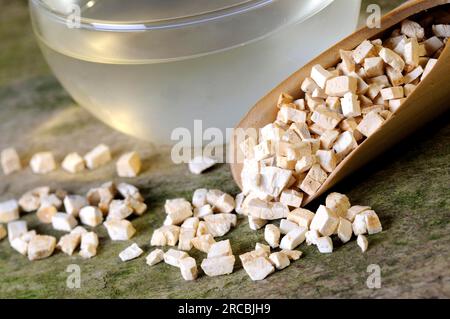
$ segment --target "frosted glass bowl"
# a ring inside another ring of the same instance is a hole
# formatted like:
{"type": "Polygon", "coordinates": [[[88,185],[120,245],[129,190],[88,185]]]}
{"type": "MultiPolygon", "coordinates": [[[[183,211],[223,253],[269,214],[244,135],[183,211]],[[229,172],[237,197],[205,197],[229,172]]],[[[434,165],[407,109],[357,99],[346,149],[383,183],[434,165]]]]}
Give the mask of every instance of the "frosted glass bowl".
{"type": "Polygon", "coordinates": [[[316,55],[354,30],[359,16],[360,0],[171,0],[85,0],[29,0],[34,30],[45,58],[56,76],[74,100],[104,122],[121,131],[160,145],[178,142],[170,137],[175,128],[194,129],[194,120],[201,120],[203,129],[211,127],[221,129],[224,135],[226,128],[232,128],[251,106],[281,81],[316,55]]]}

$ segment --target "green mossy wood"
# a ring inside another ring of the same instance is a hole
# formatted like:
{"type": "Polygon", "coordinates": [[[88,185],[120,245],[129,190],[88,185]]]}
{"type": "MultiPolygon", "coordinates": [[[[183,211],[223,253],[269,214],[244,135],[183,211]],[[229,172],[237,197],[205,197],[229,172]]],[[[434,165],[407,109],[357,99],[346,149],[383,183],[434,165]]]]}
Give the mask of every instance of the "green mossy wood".
{"type": "MultiPolygon", "coordinates": [[[[145,257],[153,248],[148,245],[154,228],[162,224],[164,217],[163,205],[166,198],[183,197],[190,198],[194,190],[199,187],[216,188],[235,194],[238,190],[231,177],[228,165],[219,165],[202,176],[191,175],[185,165],[172,165],[169,156],[169,149],[159,149],[114,131],[101,123],[73,102],[49,72],[41,58],[32,37],[24,1],[0,1],[0,148],[16,146],[25,164],[35,151],[52,150],[60,161],[68,151],[85,152],[100,142],[110,145],[116,160],[121,151],[138,150],[144,160],[143,173],[137,178],[126,180],[140,187],[149,207],[146,215],[131,220],[138,233],[130,242],[111,242],[103,226],[96,228],[101,241],[97,257],[86,261],[75,255],[70,257],[59,252],[45,260],[30,262],[11,248],[7,239],[0,242],[0,298],[198,298],[307,298],[330,297],[450,297],[450,127],[447,114],[339,185],[335,190],[346,193],[354,204],[370,205],[379,213],[384,229],[382,233],[369,237],[369,250],[363,255],[354,240],[342,247],[337,241],[335,251],[332,255],[320,255],[314,247],[300,246],[305,255],[283,271],[277,272],[261,282],[252,282],[238,261],[233,275],[210,278],[201,273],[199,279],[193,282],[184,282],[178,269],[162,263],[149,268],[145,263],[145,257]],[[119,260],[118,253],[134,241],[146,251],[139,259],[124,263],[119,260]],[[371,263],[381,266],[381,289],[369,289],[365,283],[368,277],[367,268],[371,263]],[[68,289],[66,282],[69,274],[66,270],[72,263],[81,267],[81,289],[68,289]],[[18,33],[14,36],[5,34],[3,24],[18,33]],[[20,30],[10,26],[20,24],[20,30]]],[[[114,162],[97,170],[73,176],[60,170],[42,177],[32,174],[29,168],[10,176],[0,175],[0,201],[18,197],[27,190],[42,185],[62,188],[72,193],[83,194],[90,188],[109,180],[124,180],[116,177],[114,162]]],[[[263,231],[255,232],[249,230],[246,219],[240,219],[236,228],[225,237],[232,241],[233,252],[237,255],[253,249],[256,242],[263,242],[263,231]]],[[[62,233],[52,230],[50,226],[39,224],[34,214],[23,215],[32,230],[61,237],[62,233]]],[[[191,255],[200,263],[205,254],[192,250],[191,255]]],[[[323,197],[310,207],[314,210],[323,197]]]]}

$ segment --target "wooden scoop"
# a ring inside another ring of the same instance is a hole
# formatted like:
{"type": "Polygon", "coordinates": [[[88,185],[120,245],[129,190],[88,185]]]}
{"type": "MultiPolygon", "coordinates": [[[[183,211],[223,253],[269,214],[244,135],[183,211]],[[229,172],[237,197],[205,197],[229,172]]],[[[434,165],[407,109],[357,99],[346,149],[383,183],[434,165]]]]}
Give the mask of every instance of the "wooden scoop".
{"type": "MultiPolygon", "coordinates": [[[[346,157],[328,177],[325,182],[313,196],[307,196],[303,202],[303,206],[314,200],[344,178],[398,142],[418,128],[445,111],[450,107],[450,48],[447,44],[432,72],[423,80],[392,117],[375,133],[359,145],[351,154],[346,157]]],[[[395,25],[408,18],[425,10],[432,9],[442,5],[449,4],[450,0],[414,0],[406,3],[383,17],[381,23],[381,29],[362,28],[326,51],[289,77],[256,104],[243,118],[236,128],[254,128],[259,129],[276,120],[278,110],[276,106],[279,95],[284,92],[289,94],[296,98],[301,98],[300,86],[303,80],[308,77],[313,66],[319,64],[326,68],[334,66],[340,61],[339,50],[352,50],[366,39],[374,39],[382,37],[395,25]]],[[[241,179],[242,164],[232,160],[231,165],[232,174],[239,187],[242,188],[241,179]]],[[[233,134],[231,140],[231,154],[237,158],[243,158],[242,152],[237,144],[237,135],[233,134]]]]}

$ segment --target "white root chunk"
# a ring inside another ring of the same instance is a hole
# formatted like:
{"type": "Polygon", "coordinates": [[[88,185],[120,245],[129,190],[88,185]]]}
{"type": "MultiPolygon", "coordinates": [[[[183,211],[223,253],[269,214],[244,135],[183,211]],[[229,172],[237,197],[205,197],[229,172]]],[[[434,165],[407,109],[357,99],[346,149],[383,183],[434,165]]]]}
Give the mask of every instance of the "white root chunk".
{"type": "Polygon", "coordinates": [[[159,249],[155,249],[146,257],[146,261],[147,265],[152,266],[157,264],[163,261],[164,259],[164,254],[163,250],[159,249]]]}
{"type": "Polygon", "coordinates": [[[95,169],[107,163],[111,160],[111,153],[109,147],[103,144],[100,144],[93,149],[84,156],[84,159],[86,163],[87,168],[92,169],[90,170],[95,169]]]}
{"type": "Polygon", "coordinates": [[[217,161],[209,157],[205,156],[197,156],[192,159],[189,163],[189,169],[192,174],[200,175],[201,174],[206,170],[214,166],[217,162],[217,161]]]}
{"type": "Polygon", "coordinates": [[[143,251],[136,243],[133,243],[132,245],[128,247],[119,254],[119,257],[123,262],[131,260],[137,258],[141,255],[142,255],[143,251]]]}
{"type": "Polygon", "coordinates": [[[233,255],[231,247],[230,242],[229,240],[224,240],[212,244],[209,249],[207,257],[210,258],[216,257],[229,256],[233,255]]]}
{"type": "Polygon", "coordinates": [[[116,163],[116,168],[118,176],[123,177],[134,177],[138,176],[141,170],[142,165],[140,156],[137,152],[133,151],[134,152],[129,152],[122,155],[120,157],[116,163]]]}
{"type": "Polygon", "coordinates": [[[127,220],[109,220],[103,223],[103,224],[107,230],[109,237],[114,241],[121,241],[128,240],[133,237],[133,236],[136,232],[136,230],[133,226],[131,222],[127,220]]]}
{"type": "Polygon", "coordinates": [[[270,255],[269,258],[272,263],[276,268],[276,269],[281,270],[289,266],[290,264],[290,260],[287,255],[282,252],[275,252],[270,255]]]}
{"type": "Polygon", "coordinates": [[[280,238],[281,234],[279,228],[272,224],[268,224],[265,228],[264,235],[265,241],[273,248],[277,248],[279,245],[280,238]]]}
{"type": "Polygon", "coordinates": [[[333,251],[333,243],[330,237],[328,236],[324,236],[326,237],[320,237],[315,240],[315,244],[317,247],[320,253],[332,253],[333,251]]]}
{"type": "Polygon", "coordinates": [[[164,261],[165,263],[175,267],[179,267],[179,261],[184,258],[189,257],[189,256],[186,252],[173,249],[169,249],[165,254],[164,252],[164,261]]]}
{"type": "Polygon", "coordinates": [[[155,230],[152,236],[150,244],[152,246],[175,246],[177,243],[179,238],[180,228],[180,227],[172,225],[167,225],[159,228],[155,230]]]}
{"type": "Polygon", "coordinates": [[[19,156],[17,152],[14,148],[9,148],[2,150],[2,151],[0,155],[0,161],[3,172],[6,175],[12,174],[14,172],[19,171],[23,168],[22,167],[19,156]]]}
{"type": "Polygon", "coordinates": [[[367,251],[368,247],[368,241],[366,237],[367,236],[362,235],[358,235],[357,239],[357,243],[358,245],[361,249],[363,253],[367,251]]]}
{"type": "Polygon", "coordinates": [[[96,207],[92,206],[86,206],[81,209],[79,215],[81,223],[82,223],[88,226],[95,227],[102,223],[103,219],[103,215],[101,211],[96,207]]]}
{"type": "Polygon", "coordinates": [[[69,153],[63,160],[61,166],[64,170],[70,173],[74,174],[79,173],[85,170],[85,161],[78,153],[74,152],[73,153],[69,153]]]}
{"type": "Polygon", "coordinates": [[[17,201],[15,200],[7,200],[9,201],[1,202],[0,205],[0,223],[8,223],[15,220],[19,219],[20,215],[19,214],[19,206],[17,201]]]}
{"type": "Polygon", "coordinates": [[[55,230],[70,232],[72,229],[76,227],[78,223],[76,219],[73,216],[66,213],[56,213],[52,218],[52,225],[55,230]]]}
{"type": "Polygon", "coordinates": [[[181,273],[182,277],[187,281],[195,280],[197,278],[198,274],[198,270],[195,259],[191,257],[187,257],[180,260],[179,261],[179,266],[181,273]]]}
{"type": "Polygon", "coordinates": [[[57,166],[52,152],[41,152],[33,155],[30,161],[30,166],[32,170],[35,174],[46,174],[51,172],[55,170],[57,166]]]}
{"type": "Polygon", "coordinates": [[[312,221],[311,222],[310,229],[317,231],[324,236],[329,236],[333,234],[338,226],[339,220],[338,216],[330,209],[322,205],[320,205],[312,221]]]}
{"type": "Polygon", "coordinates": [[[47,257],[51,256],[56,246],[56,238],[52,236],[41,235],[33,236],[28,244],[28,249],[27,254],[30,261],[47,258],[47,257]]]}
{"type": "Polygon", "coordinates": [[[292,250],[294,249],[298,246],[305,241],[307,229],[303,227],[299,227],[296,229],[292,230],[282,238],[280,245],[281,250],[282,249],[288,250],[292,250]]]}
{"type": "Polygon", "coordinates": [[[202,260],[201,267],[203,271],[204,271],[206,275],[211,277],[224,275],[231,274],[233,271],[235,260],[235,258],[232,254],[231,256],[227,256],[208,258],[202,260]]]}
{"type": "Polygon", "coordinates": [[[204,235],[198,236],[192,239],[191,241],[193,245],[196,249],[205,253],[208,253],[211,247],[211,245],[215,243],[215,241],[212,235],[210,234],[206,234],[204,235]]]}

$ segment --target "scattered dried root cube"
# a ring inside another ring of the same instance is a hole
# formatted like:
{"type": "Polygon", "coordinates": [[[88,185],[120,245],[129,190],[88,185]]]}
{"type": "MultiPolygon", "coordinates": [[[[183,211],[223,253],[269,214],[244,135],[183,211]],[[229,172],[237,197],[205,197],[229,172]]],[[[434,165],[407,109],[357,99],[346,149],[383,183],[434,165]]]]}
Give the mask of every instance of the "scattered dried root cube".
{"type": "Polygon", "coordinates": [[[306,242],[308,246],[312,245],[316,245],[316,242],[317,240],[320,236],[319,232],[316,230],[310,230],[305,233],[306,242]]]}
{"type": "Polygon", "coordinates": [[[36,210],[40,207],[41,203],[41,197],[43,197],[49,195],[50,189],[49,187],[38,187],[34,189],[29,191],[22,195],[18,202],[21,209],[25,212],[31,212],[36,210]]]}
{"type": "Polygon", "coordinates": [[[209,215],[210,215],[214,214],[212,206],[209,204],[207,204],[203,206],[198,208],[196,206],[194,209],[194,217],[201,218],[203,218],[209,215]]]}
{"type": "Polygon", "coordinates": [[[272,263],[276,268],[276,269],[281,270],[289,266],[290,264],[290,260],[287,255],[282,252],[277,252],[270,254],[269,258],[272,263]]]}
{"type": "Polygon", "coordinates": [[[205,222],[209,233],[214,237],[219,237],[223,236],[230,231],[231,227],[235,227],[237,222],[237,216],[234,214],[216,214],[210,215],[204,217],[205,222]]]}
{"type": "Polygon", "coordinates": [[[214,190],[209,190],[207,193],[207,202],[212,206],[214,210],[220,213],[230,213],[234,210],[235,206],[235,202],[234,198],[230,195],[219,190],[212,189],[214,190]]]}
{"type": "Polygon", "coordinates": [[[344,244],[348,242],[351,238],[353,233],[352,224],[352,223],[344,218],[340,217],[339,220],[338,228],[337,229],[337,233],[339,238],[344,244]]]}
{"type": "Polygon", "coordinates": [[[361,214],[356,215],[352,224],[353,233],[357,236],[359,235],[366,234],[367,232],[367,226],[365,218],[365,216],[362,212],[361,214]]]}
{"type": "Polygon", "coordinates": [[[192,244],[191,240],[196,237],[196,229],[188,228],[181,227],[180,231],[178,247],[179,250],[187,251],[191,250],[193,245],[192,244]]]}
{"type": "Polygon", "coordinates": [[[137,200],[131,197],[129,197],[124,200],[127,202],[128,206],[132,208],[134,214],[140,216],[146,212],[148,207],[147,206],[144,202],[137,200]]]}
{"type": "Polygon", "coordinates": [[[357,243],[358,245],[361,249],[363,253],[367,251],[368,247],[368,241],[366,237],[364,235],[360,234],[357,238],[357,243]]]}
{"type": "Polygon", "coordinates": [[[105,215],[108,213],[110,204],[114,197],[113,193],[109,187],[97,187],[99,188],[94,188],[89,190],[86,196],[86,197],[88,201],[91,206],[96,206],[99,208],[103,215],[105,215]]]}
{"type": "Polygon", "coordinates": [[[75,217],[78,217],[80,210],[84,207],[89,205],[87,200],[84,196],[76,195],[68,195],[64,198],[63,202],[66,213],[75,217]]]}
{"type": "Polygon", "coordinates": [[[9,242],[10,242],[16,238],[20,237],[28,231],[27,222],[25,221],[12,221],[7,224],[7,229],[9,242]]]}
{"type": "Polygon", "coordinates": [[[235,257],[232,255],[229,256],[215,257],[203,259],[201,266],[202,270],[204,271],[206,275],[211,277],[224,275],[231,274],[233,271],[235,261],[235,257]]]}
{"type": "Polygon", "coordinates": [[[99,243],[98,237],[96,233],[92,232],[81,233],[81,248],[79,253],[82,258],[88,259],[93,257],[97,255],[97,250],[99,243]]]}
{"type": "Polygon", "coordinates": [[[95,227],[102,223],[103,219],[103,215],[101,211],[96,207],[92,206],[88,206],[84,207],[80,210],[79,215],[81,223],[82,223],[88,226],[95,227]]]}
{"type": "Polygon", "coordinates": [[[50,152],[41,152],[33,155],[30,161],[30,166],[33,172],[37,174],[46,174],[51,172],[55,170],[56,168],[56,163],[53,154],[50,152]]]}
{"type": "Polygon", "coordinates": [[[126,183],[121,183],[117,185],[117,190],[123,198],[132,198],[138,201],[143,202],[144,200],[143,196],[140,193],[138,188],[133,185],[126,183]]]}
{"type": "Polygon", "coordinates": [[[166,200],[164,208],[167,215],[165,225],[179,225],[186,219],[193,216],[192,206],[188,201],[183,198],[176,198],[178,199],[166,200]]]}
{"type": "Polygon", "coordinates": [[[307,229],[303,227],[299,227],[297,228],[292,230],[287,234],[283,237],[280,243],[280,248],[283,249],[288,250],[292,250],[296,248],[298,246],[305,241],[306,237],[305,237],[307,230],[307,229]]]}
{"type": "Polygon", "coordinates": [[[41,235],[33,236],[28,244],[28,250],[27,252],[29,260],[33,261],[34,260],[43,259],[51,256],[56,246],[56,238],[51,236],[41,235]]]}
{"type": "Polygon", "coordinates": [[[133,213],[133,209],[130,206],[128,201],[124,200],[112,200],[109,205],[109,210],[107,218],[107,220],[120,220],[124,219],[128,217],[133,213]]]}
{"type": "Polygon", "coordinates": [[[313,219],[315,215],[314,213],[306,209],[300,208],[298,208],[288,213],[287,219],[295,223],[299,226],[306,228],[309,228],[310,224],[313,219]]]}
{"type": "Polygon", "coordinates": [[[310,229],[317,231],[324,236],[329,236],[333,234],[338,226],[339,220],[338,216],[330,209],[322,205],[320,205],[310,225],[310,229]]]}
{"type": "Polygon", "coordinates": [[[52,225],[55,230],[70,232],[73,228],[77,226],[78,222],[77,221],[73,216],[66,213],[56,213],[52,218],[52,225]]]}
{"type": "Polygon", "coordinates": [[[152,266],[157,264],[163,261],[164,259],[164,252],[160,249],[155,249],[146,257],[146,261],[147,265],[152,266]]]}
{"type": "Polygon", "coordinates": [[[16,171],[20,171],[22,167],[21,164],[20,159],[18,155],[16,150],[13,148],[9,148],[2,150],[2,151],[0,155],[0,161],[4,175],[8,175],[16,171]]]}
{"type": "Polygon", "coordinates": [[[62,162],[61,167],[68,172],[74,174],[79,173],[85,170],[85,161],[78,153],[74,152],[73,153],[69,153],[64,159],[62,162]]]}
{"type": "Polygon", "coordinates": [[[164,252],[164,261],[165,263],[175,267],[179,267],[179,261],[184,258],[189,257],[189,256],[186,252],[173,249],[169,249],[165,254],[164,252]]]}
{"type": "Polygon", "coordinates": [[[141,159],[138,153],[133,151],[134,152],[129,152],[122,155],[120,157],[116,163],[116,168],[118,176],[123,177],[134,177],[138,176],[141,170],[141,159]]]}
{"type": "Polygon", "coordinates": [[[229,256],[233,255],[231,247],[230,242],[229,240],[224,240],[211,244],[207,257],[210,258],[218,257],[229,256]]]}
{"type": "Polygon", "coordinates": [[[269,255],[271,251],[271,250],[270,246],[263,244],[259,243],[256,243],[255,247],[255,251],[262,250],[268,257],[269,255]]]}
{"type": "Polygon", "coordinates": [[[14,239],[10,242],[11,247],[22,255],[26,256],[28,251],[28,242],[26,242],[23,238],[19,237],[14,239]]]}
{"type": "Polygon", "coordinates": [[[208,253],[211,247],[211,245],[215,243],[215,241],[212,235],[210,234],[206,234],[204,235],[198,236],[192,239],[191,241],[193,245],[196,249],[205,253],[208,253]]]}
{"type": "Polygon", "coordinates": [[[109,147],[103,144],[100,144],[86,154],[85,153],[84,159],[86,163],[87,168],[92,169],[90,170],[95,169],[107,163],[111,160],[111,153],[109,147]]]}
{"type": "Polygon", "coordinates": [[[207,196],[208,190],[206,189],[198,189],[194,191],[192,198],[192,205],[197,208],[200,208],[207,204],[207,196]]]}
{"type": "Polygon", "coordinates": [[[20,215],[19,214],[19,206],[17,201],[15,200],[7,200],[9,201],[1,202],[0,205],[0,223],[8,223],[15,220],[19,219],[20,215]]]}
{"type": "Polygon", "coordinates": [[[245,195],[242,191],[242,193],[237,194],[235,198],[235,209],[236,213],[240,215],[244,215],[243,204],[243,203],[245,199],[245,195]]]}
{"type": "Polygon", "coordinates": [[[326,204],[325,206],[333,211],[336,215],[341,217],[345,217],[348,210],[351,206],[350,202],[347,196],[339,193],[330,193],[326,198],[326,204]]]}
{"type": "Polygon", "coordinates": [[[143,250],[135,243],[132,244],[132,245],[128,247],[119,254],[119,257],[123,262],[131,260],[139,257],[143,252],[143,250]]]}
{"type": "Polygon", "coordinates": [[[293,250],[289,250],[283,249],[285,250],[281,250],[281,253],[285,254],[289,259],[294,261],[299,260],[303,253],[301,251],[293,250]]]}
{"type": "Polygon", "coordinates": [[[217,161],[209,157],[205,156],[199,156],[195,157],[190,161],[188,165],[189,169],[192,174],[200,175],[201,174],[208,169],[214,166],[217,162],[217,161]]]}
{"type": "Polygon", "coordinates": [[[368,234],[370,235],[378,233],[382,231],[382,226],[378,216],[373,210],[368,210],[361,213],[365,218],[365,222],[367,229],[368,234]]]}
{"type": "Polygon", "coordinates": [[[333,243],[330,237],[328,236],[324,236],[326,237],[320,237],[316,239],[315,240],[315,244],[317,247],[320,253],[332,253],[333,251],[333,243]]]}
{"type": "Polygon", "coordinates": [[[349,208],[346,213],[345,218],[346,219],[353,223],[355,216],[363,212],[371,209],[371,208],[367,206],[363,206],[357,205],[349,208]]]}
{"type": "Polygon", "coordinates": [[[268,224],[265,228],[264,235],[265,241],[273,248],[277,248],[279,245],[281,234],[279,228],[272,224],[268,224]]]}
{"type": "Polygon", "coordinates": [[[180,260],[179,261],[179,266],[181,273],[182,277],[187,281],[195,280],[197,278],[198,274],[198,270],[195,259],[191,257],[187,257],[180,260]]]}
{"type": "Polygon", "coordinates": [[[296,223],[287,219],[282,219],[280,222],[280,233],[284,235],[295,229],[299,227],[300,226],[296,223]]]}
{"type": "Polygon", "coordinates": [[[281,193],[280,202],[287,206],[298,208],[301,206],[303,199],[303,193],[297,191],[292,189],[288,190],[286,190],[281,193]]]}
{"type": "Polygon", "coordinates": [[[268,222],[267,220],[254,217],[249,215],[248,218],[249,228],[255,231],[260,229],[265,226],[268,222]]]}
{"type": "Polygon", "coordinates": [[[246,257],[242,258],[245,254],[240,256],[244,269],[253,281],[257,281],[265,279],[265,278],[276,270],[268,258],[264,256],[250,258],[246,257]]]}
{"type": "Polygon", "coordinates": [[[7,235],[7,232],[3,224],[0,224],[0,240],[4,239],[7,235]]]}
{"type": "Polygon", "coordinates": [[[196,236],[198,237],[200,236],[209,234],[209,232],[207,227],[206,222],[202,221],[200,221],[197,228],[196,236]]]}
{"type": "Polygon", "coordinates": [[[37,218],[38,218],[41,223],[48,224],[52,223],[52,217],[56,215],[58,211],[56,207],[52,206],[41,206],[36,213],[37,218]]]}
{"type": "Polygon", "coordinates": [[[177,243],[179,238],[180,228],[180,227],[172,225],[167,225],[159,228],[155,230],[152,236],[151,241],[151,246],[175,246],[177,243]]]}
{"type": "Polygon", "coordinates": [[[109,220],[103,223],[103,224],[107,230],[109,237],[114,241],[121,241],[128,240],[133,237],[133,236],[136,232],[136,230],[133,226],[131,222],[127,220],[109,220]]]}
{"type": "Polygon", "coordinates": [[[70,233],[65,235],[60,238],[57,244],[57,248],[59,249],[66,254],[71,256],[79,245],[81,241],[81,234],[77,233],[70,233]]]}
{"type": "Polygon", "coordinates": [[[311,120],[322,128],[326,130],[331,130],[333,129],[342,121],[343,117],[342,115],[327,109],[327,108],[323,107],[319,107],[314,110],[314,111],[311,117],[311,120]]]}

